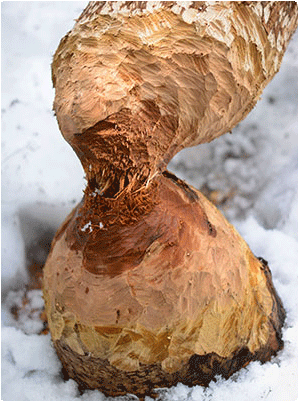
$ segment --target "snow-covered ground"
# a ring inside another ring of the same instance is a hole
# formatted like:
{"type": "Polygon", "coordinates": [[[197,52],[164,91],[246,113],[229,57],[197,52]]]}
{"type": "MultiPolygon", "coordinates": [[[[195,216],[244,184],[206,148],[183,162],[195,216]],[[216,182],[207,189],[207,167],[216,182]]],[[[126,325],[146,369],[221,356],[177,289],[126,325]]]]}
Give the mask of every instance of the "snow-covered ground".
{"type": "MultiPolygon", "coordinates": [[[[83,171],[76,156],[59,132],[52,110],[53,91],[51,83],[50,65],[52,56],[61,38],[73,26],[73,21],[85,6],[87,2],[2,2],[2,16],[2,256],[2,400],[107,400],[99,391],[86,391],[81,395],[74,380],[64,381],[61,375],[61,365],[51,345],[50,334],[40,334],[44,328],[40,315],[43,305],[40,290],[25,291],[28,277],[26,265],[41,267],[54,232],[72,207],[80,200],[84,186],[83,171]]],[[[295,34],[283,60],[281,70],[265,90],[262,99],[248,117],[234,129],[232,134],[227,134],[212,143],[185,150],[176,156],[168,168],[198,188],[215,201],[230,221],[234,223],[255,254],[269,261],[275,286],[281,297],[288,313],[283,333],[285,347],[272,361],[263,365],[253,362],[226,381],[220,378],[207,388],[198,386],[189,388],[181,384],[160,393],[160,400],[295,400],[297,396],[297,248],[298,212],[297,189],[298,184],[297,113],[297,84],[298,40],[295,34]]]]}

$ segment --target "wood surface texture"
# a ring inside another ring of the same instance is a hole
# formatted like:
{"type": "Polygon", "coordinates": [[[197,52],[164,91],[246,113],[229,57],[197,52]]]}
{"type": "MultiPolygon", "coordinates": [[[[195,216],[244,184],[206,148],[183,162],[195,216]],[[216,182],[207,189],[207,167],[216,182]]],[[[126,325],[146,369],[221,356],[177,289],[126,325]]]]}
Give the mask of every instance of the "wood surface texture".
{"type": "Polygon", "coordinates": [[[153,393],[154,388],[174,385],[179,382],[189,385],[207,385],[217,373],[227,377],[253,360],[267,361],[282,348],[281,331],[285,316],[284,309],[274,287],[267,263],[254,255],[236,230],[202,194],[166,170],[169,161],[181,149],[210,141],[230,130],[250,112],[265,87],[279,69],[284,52],[297,24],[297,2],[90,2],[76,22],[74,27],[61,41],[53,59],[52,75],[55,92],[54,108],[61,132],[76,152],[85,170],[87,185],[82,200],[66,219],[54,238],[44,270],[44,297],[51,336],[66,373],[83,387],[96,388],[111,396],[133,393],[142,398],[153,393]]]}

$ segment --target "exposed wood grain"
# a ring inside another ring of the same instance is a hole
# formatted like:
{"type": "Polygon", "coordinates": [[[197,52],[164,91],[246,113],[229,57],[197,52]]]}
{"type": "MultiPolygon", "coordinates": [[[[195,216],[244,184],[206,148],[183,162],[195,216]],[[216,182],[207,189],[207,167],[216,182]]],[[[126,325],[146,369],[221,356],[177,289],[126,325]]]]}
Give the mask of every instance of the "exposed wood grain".
{"type": "Polygon", "coordinates": [[[111,152],[126,159],[126,168],[144,180],[165,169],[171,158],[182,148],[208,142],[230,130],[249,113],[256,103],[265,87],[278,70],[286,47],[297,25],[297,2],[185,2],[122,2],[91,2],[79,18],[74,27],[62,40],[55,54],[52,66],[53,82],[56,89],[54,107],[62,133],[78,153],[89,178],[92,172],[108,168],[111,177],[123,171],[125,160],[111,159],[111,152]],[[94,128],[93,147],[89,146],[89,156],[85,148],[86,130],[94,128]]]}
{"type": "Polygon", "coordinates": [[[213,205],[199,192],[170,174],[155,177],[156,201],[149,213],[141,215],[137,221],[125,225],[117,221],[107,227],[105,223],[100,229],[99,222],[106,222],[105,213],[94,208],[95,215],[85,216],[87,195],[71,215],[58,233],[44,270],[44,296],[52,338],[69,374],[90,387],[98,387],[111,395],[119,394],[118,388],[130,392],[135,385],[139,394],[163,383],[167,385],[180,380],[188,384],[190,373],[185,381],[184,373],[192,369],[189,363],[198,356],[203,363],[198,378],[193,370],[193,383],[202,384],[215,373],[211,368],[212,361],[220,361],[220,370],[241,367],[255,358],[267,360],[282,347],[281,328],[284,318],[283,308],[274,288],[269,272],[263,262],[253,256],[246,243],[213,205]],[[242,351],[248,357],[241,360],[241,365],[235,357],[242,351]],[[110,376],[116,379],[109,392],[107,388],[110,376]],[[75,375],[78,361],[87,362],[87,367],[80,367],[75,375]],[[92,230],[82,231],[88,218],[92,230]],[[137,384],[130,386],[133,376],[140,378],[137,384]],[[143,377],[145,372],[152,373],[148,379],[143,377]],[[104,367],[110,367],[107,379],[104,367]],[[201,374],[206,369],[209,373],[206,377],[201,374]],[[141,378],[148,384],[143,386],[141,378]],[[99,372],[95,369],[99,362],[99,372]]]}
{"type": "Polygon", "coordinates": [[[68,217],[55,236],[44,270],[44,296],[49,326],[54,345],[68,375],[84,387],[97,388],[112,396],[132,392],[141,397],[151,394],[154,388],[173,385],[180,381],[189,385],[206,385],[217,373],[227,377],[253,360],[267,361],[282,348],[281,331],[285,315],[283,307],[274,287],[267,263],[262,259],[256,258],[236,230],[202,194],[166,170],[169,160],[183,148],[210,141],[230,130],[254,107],[264,88],[278,70],[287,44],[297,25],[297,4],[293,2],[122,2],[91,2],[76,22],[74,28],[62,39],[53,59],[52,74],[55,91],[54,108],[62,134],[76,152],[84,168],[88,182],[83,199],[68,217]]]}

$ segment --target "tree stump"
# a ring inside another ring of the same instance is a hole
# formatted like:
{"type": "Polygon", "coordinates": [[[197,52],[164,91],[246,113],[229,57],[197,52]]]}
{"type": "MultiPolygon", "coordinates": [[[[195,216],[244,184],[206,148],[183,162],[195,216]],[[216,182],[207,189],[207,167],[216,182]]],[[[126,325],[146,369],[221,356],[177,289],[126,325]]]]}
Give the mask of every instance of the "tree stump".
{"type": "Polygon", "coordinates": [[[268,264],[261,258],[256,258],[236,230],[202,194],[169,172],[167,166],[172,157],[183,148],[210,141],[230,130],[253,108],[264,88],[278,70],[288,42],[297,25],[297,4],[293,2],[193,2],[188,7],[179,2],[90,2],[70,32],[62,39],[53,59],[52,74],[55,91],[54,108],[62,134],[76,152],[85,170],[87,185],[83,199],[67,218],[55,236],[44,270],[44,300],[53,343],[67,373],[83,387],[98,389],[111,396],[133,393],[143,398],[158,387],[172,386],[179,382],[189,385],[207,385],[217,373],[227,377],[253,360],[267,361],[282,348],[281,331],[285,315],[282,304],[274,288],[268,264]]]}

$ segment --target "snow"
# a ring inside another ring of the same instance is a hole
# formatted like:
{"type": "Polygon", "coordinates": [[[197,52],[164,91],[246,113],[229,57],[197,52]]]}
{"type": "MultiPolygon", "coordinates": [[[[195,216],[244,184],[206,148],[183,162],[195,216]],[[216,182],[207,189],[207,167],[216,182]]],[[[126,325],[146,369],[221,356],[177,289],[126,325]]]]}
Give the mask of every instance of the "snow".
{"type": "MultiPolygon", "coordinates": [[[[52,109],[53,91],[51,83],[50,65],[52,56],[61,38],[71,27],[87,2],[5,2],[1,3],[2,17],[2,261],[2,400],[110,400],[98,391],[79,392],[77,385],[73,380],[64,381],[61,374],[61,365],[52,346],[49,334],[43,335],[44,324],[40,317],[43,307],[41,290],[27,290],[28,273],[26,267],[29,262],[42,265],[51,238],[68,213],[81,198],[84,187],[83,171],[74,152],[61,136],[52,109]]],[[[283,332],[285,347],[272,361],[265,364],[254,362],[227,380],[219,378],[207,388],[198,386],[190,388],[181,384],[160,391],[159,400],[295,400],[297,396],[297,328],[298,324],[297,297],[298,186],[297,109],[298,40],[295,34],[284,57],[280,71],[266,89],[256,108],[234,130],[211,143],[185,150],[175,156],[169,167],[176,174],[209,195],[232,223],[236,226],[255,254],[267,260],[271,269],[275,286],[287,311],[287,317],[283,332]]],[[[121,399],[138,399],[132,395],[121,399]]]]}
{"type": "Polygon", "coordinates": [[[88,222],[88,223],[83,226],[83,228],[81,228],[81,231],[85,232],[88,228],[90,233],[93,231],[91,230],[93,230],[91,225],[92,225],[91,221],[88,222]]]}

